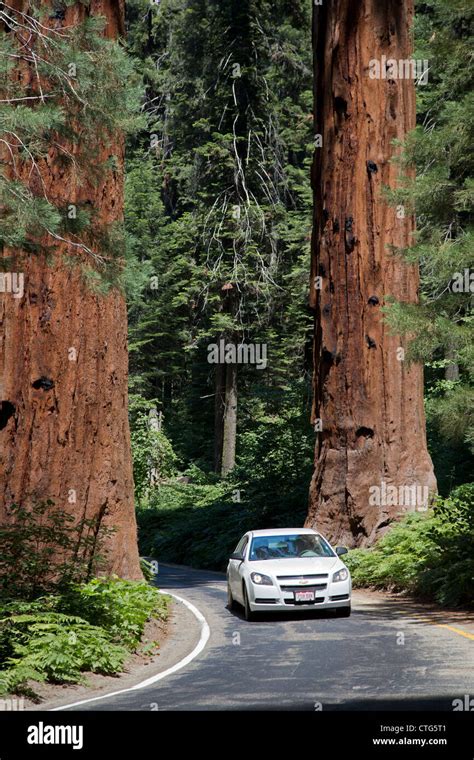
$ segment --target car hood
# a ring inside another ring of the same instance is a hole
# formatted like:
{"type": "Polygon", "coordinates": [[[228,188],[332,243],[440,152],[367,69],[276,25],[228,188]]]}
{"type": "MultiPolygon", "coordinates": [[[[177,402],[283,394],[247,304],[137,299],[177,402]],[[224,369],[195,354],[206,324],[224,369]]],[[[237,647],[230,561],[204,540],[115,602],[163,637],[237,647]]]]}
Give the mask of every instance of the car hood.
{"type": "Polygon", "coordinates": [[[282,559],[248,561],[248,567],[250,572],[258,572],[264,574],[271,574],[275,576],[288,575],[303,575],[324,573],[328,573],[336,570],[340,567],[344,567],[344,563],[337,557],[324,557],[318,558],[282,559]]]}

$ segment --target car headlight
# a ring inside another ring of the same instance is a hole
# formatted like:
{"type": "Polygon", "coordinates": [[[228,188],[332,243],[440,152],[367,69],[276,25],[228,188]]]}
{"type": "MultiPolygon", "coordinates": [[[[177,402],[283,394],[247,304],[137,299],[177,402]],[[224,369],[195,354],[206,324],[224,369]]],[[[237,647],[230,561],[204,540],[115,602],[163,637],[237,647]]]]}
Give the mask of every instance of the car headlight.
{"type": "Polygon", "coordinates": [[[332,582],[338,582],[347,580],[349,576],[349,571],[345,568],[343,568],[337,572],[333,574],[332,582]]]}
{"type": "Polygon", "coordinates": [[[252,572],[250,576],[253,582],[254,583],[258,585],[273,585],[273,583],[272,579],[268,576],[260,573],[254,572],[252,572]]]}

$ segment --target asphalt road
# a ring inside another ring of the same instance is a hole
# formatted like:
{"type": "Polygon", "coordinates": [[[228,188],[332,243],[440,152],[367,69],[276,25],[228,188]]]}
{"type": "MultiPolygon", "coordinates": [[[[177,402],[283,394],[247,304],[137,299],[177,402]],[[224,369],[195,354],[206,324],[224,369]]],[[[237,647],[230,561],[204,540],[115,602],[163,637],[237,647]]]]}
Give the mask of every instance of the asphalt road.
{"type": "Polygon", "coordinates": [[[226,607],[225,577],[219,574],[161,565],[157,583],[161,589],[176,593],[196,606],[205,617],[212,632],[204,650],[185,668],[146,688],[77,707],[73,710],[164,710],[266,709],[323,710],[347,709],[362,710],[453,710],[452,701],[474,693],[473,663],[474,637],[460,634],[456,628],[441,627],[438,618],[403,602],[394,602],[354,591],[352,617],[345,619],[337,619],[320,611],[269,615],[248,624],[239,613],[230,612],[226,607]]]}

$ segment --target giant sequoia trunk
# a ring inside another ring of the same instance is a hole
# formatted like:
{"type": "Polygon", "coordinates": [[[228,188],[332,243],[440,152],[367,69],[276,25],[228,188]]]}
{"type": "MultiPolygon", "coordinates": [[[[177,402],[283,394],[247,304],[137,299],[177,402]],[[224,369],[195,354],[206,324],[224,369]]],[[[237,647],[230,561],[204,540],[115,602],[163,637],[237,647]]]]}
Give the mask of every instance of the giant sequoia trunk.
{"type": "Polygon", "coordinates": [[[398,168],[391,160],[396,151],[392,141],[402,139],[414,125],[415,111],[414,80],[387,78],[383,59],[409,59],[411,51],[412,0],[333,0],[315,8],[314,29],[316,134],[322,135],[322,147],[316,147],[313,174],[315,201],[312,272],[312,304],[316,311],[314,417],[323,426],[317,442],[307,525],[321,530],[331,538],[353,546],[371,543],[382,528],[407,509],[406,499],[394,497],[392,487],[418,486],[423,497],[408,509],[426,508],[426,493],[436,489],[432,465],[426,446],[422,367],[404,361],[404,340],[390,333],[381,311],[388,296],[415,303],[419,287],[418,271],[391,253],[390,247],[407,248],[415,225],[411,216],[387,204],[382,194],[383,186],[396,187],[398,168]],[[375,59],[381,63],[381,78],[370,78],[369,62],[375,59]]]}
{"type": "MultiPolygon", "coordinates": [[[[113,289],[105,296],[96,294],[85,284],[78,267],[67,266],[66,256],[80,258],[76,249],[55,240],[45,240],[54,254],[48,262],[42,253],[20,257],[25,280],[24,298],[16,299],[7,294],[0,296],[0,384],[2,405],[0,415],[0,521],[8,520],[8,506],[13,503],[29,506],[48,499],[79,518],[93,519],[116,530],[107,540],[107,570],[129,578],[141,578],[137,546],[127,402],[127,317],[123,294],[113,289]]],[[[108,169],[97,184],[86,181],[81,187],[75,182],[74,165],[59,160],[57,148],[51,147],[48,156],[38,162],[47,195],[56,206],[90,203],[101,225],[107,225],[121,219],[123,210],[123,138],[116,134],[113,149],[119,159],[114,169],[108,169]]],[[[86,14],[106,16],[105,34],[112,39],[123,31],[123,0],[92,0],[88,7],[79,2],[67,9],[64,24],[74,24],[86,14]]],[[[112,151],[104,146],[99,149],[104,163],[112,151]]],[[[31,176],[30,166],[22,170],[25,183],[31,176]]],[[[18,252],[4,249],[3,257],[18,256],[18,252]]],[[[17,0],[14,7],[26,10],[28,5],[17,0]]]]}

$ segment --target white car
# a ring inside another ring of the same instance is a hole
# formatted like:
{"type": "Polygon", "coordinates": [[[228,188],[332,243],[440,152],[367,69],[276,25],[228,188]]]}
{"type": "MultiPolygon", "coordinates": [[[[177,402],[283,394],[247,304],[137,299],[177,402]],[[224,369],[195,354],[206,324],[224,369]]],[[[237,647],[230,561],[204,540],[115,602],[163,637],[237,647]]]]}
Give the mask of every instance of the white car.
{"type": "Polygon", "coordinates": [[[334,609],[338,616],[347,617],[351,614],[351,596],[352,586],[350,572],[339,557],[349,551],[343,547],[338,547],[334,550],[323,536],[314,530],[303,528],[248,531],[240,540],[228,563],[227,576],[228,608],[232,609],[237,601],[243,606],[246,620],[251,620],[256,612],[284,611],[308,609],[334,609]]]}

